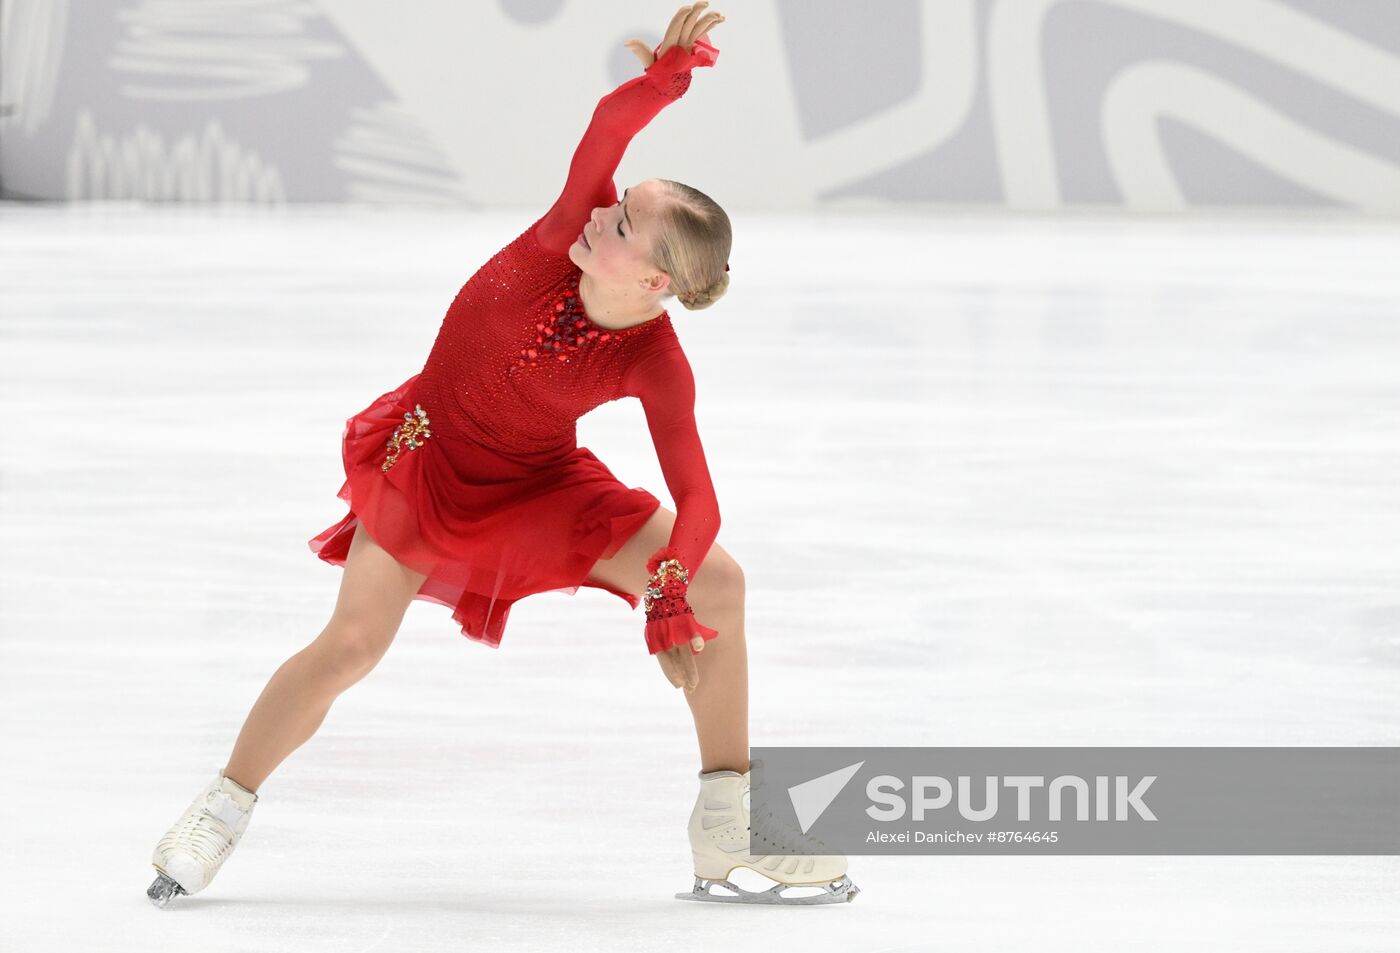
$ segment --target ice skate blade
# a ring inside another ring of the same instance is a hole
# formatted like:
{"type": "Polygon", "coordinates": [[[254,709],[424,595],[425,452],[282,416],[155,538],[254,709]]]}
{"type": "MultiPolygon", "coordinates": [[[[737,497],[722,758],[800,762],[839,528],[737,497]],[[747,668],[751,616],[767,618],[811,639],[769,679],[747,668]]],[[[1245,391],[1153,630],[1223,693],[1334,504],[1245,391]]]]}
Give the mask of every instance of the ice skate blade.
{"type": "Polygon", "coordinates": [[[710,880],[697,876],[691,892],[676,893],[676,899],[711,902],[782,905],[808,905],[850,902],[859,891],[846,875],[828,883],[804,884],[777,883],[773,887],[760,891],[749,891],[726,879],[710,880]],[[782,890],[808,887],[820,887],[824,892],[805,896],[782,896],[782,890]],[[721,886],[734,891],[736,895],[718,894],[710,892],[711,886],[721,886]]]}
{"type": "Polygon", "coordinates": [[[162,908],[166,907],[170,900],[177,895],[185,895],[186,891],[178,883],[163,872],[159,872],[156,879],[147,890],[147,896],[155,906],[162,908]]]}

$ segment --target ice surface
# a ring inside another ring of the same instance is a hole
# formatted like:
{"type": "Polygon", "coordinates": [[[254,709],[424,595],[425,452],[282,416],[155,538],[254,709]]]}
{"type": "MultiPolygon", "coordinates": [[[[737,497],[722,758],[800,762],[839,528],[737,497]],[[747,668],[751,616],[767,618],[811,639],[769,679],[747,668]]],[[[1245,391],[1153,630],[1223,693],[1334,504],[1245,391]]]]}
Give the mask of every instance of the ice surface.
{"type": "MultiPolygon", "coordinates": [[[[447,305],[475,268],[537,216],[311,208],[282,212],[3,205],[0,216],[0,694],[4,820],[0,824],[0,948],[6,950],[297,951],[784,949],[805,951],[1394,949],[1400,932],[1396,857],[853,857],[854,903],[794,910],[676,902],[693,881],[685,830],[700,767],[687,705],[644,650],[641,615],[602,591],[540,595],[517,606],[499,652],[463,640],[444,607],[416,602],[380,667],[336,701],[322,729],[267,781],[247,835],[209,890],[156,911],[145,898],[153,844],[227,758],[243,718],[274,669],[318,634],[333,607],[342,573],[312,556],[305,541],[343,515],[339,442],[344,419],[421,368],[447,305]]],[[[720,541],[745,567],[753,745],[1395,745],[1400,734],[1400,224],[1290,217],[1164,219],[736,214],[731,293],[705,313],[670,307],[698,378],[698,418],[724,515],[720,541]]],[[[668,498],[635,400],[584,417],[579,437],[626,481],[668,498]]]]}

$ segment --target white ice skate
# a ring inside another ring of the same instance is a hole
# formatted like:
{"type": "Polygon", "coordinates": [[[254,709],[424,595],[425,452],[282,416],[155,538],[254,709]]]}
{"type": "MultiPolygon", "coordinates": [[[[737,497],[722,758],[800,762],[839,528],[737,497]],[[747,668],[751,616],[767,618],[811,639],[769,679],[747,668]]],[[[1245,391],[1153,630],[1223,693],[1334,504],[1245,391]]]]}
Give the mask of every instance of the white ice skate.
{"type": "Polygon", "coordinates": [[[689,836],[695,868],[695,881],[691,892],[676,893],[678,899],[725,902],[795,905],[822,904],[852,900],[859,891],[847,875],[847,861],[843,855],[831,853],[816,854],[826,846],[786,824],[779,824],[767,809],[751,821],[750,800],[751,767],[743,775],[729,769],[699,774],[701,789],[689,820],[689,836]],[[748,890],[728,880],[731,871],[745,867],[776,883],[762,890],[748,890]],[[804,855],[749,853],[750,824],[777,850],[805,850],[811,852],[804,855]],[[810,895],[798,895],[798,888],[821,888],[810,895]],[[711,887],[733,892],[718,894],[711,887]]]}
{"type": "Polygon", "coordinates": [[[198,893],[211,882],[223,863],[236,847],[248,825],[258,795],[226,777],[221,768],[218,775],[194,800],[184,814],[158,842],[151,862],[160,874],[148,889],[147,895],[156,906],[164,907],[174,895],[198,893]]]}

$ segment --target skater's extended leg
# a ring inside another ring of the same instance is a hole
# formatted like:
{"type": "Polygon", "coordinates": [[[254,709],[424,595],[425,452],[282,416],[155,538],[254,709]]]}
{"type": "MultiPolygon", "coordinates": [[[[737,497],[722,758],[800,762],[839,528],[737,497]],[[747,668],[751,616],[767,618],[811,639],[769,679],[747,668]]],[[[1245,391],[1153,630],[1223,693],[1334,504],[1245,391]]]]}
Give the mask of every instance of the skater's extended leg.
{"type": "Polygon", "coordinates": [[[390,646],[407,608],[426,577],[399,564],[359,524],[348,552],[338,599],[330,621],[316,639],[288,660],[275,672],[248,715],[224,771],[227,777],[255,792],[272,771],[317,731],[336,697],[371,671],[390,646]]]}
{"type": "MultiPolygon", "coordinates": [[[[686,695],[694,720],[701,757],[701,770],[707,772],[724,769],[744,772],[749,768],[748,683],[744,620],[744,576],[734,558],[716,543],[709,551],[689,587],[688,600],[698,620],[719,631],[720,636],[706,643],[705,648],[693,657],[700,678],[694,690],[686,695]]],[[[641,597],[649,576],[645,565],[651,554],[668,542],[676,515],[663,505],[612,558],[596,562],[588,578],[641,597]]]]}

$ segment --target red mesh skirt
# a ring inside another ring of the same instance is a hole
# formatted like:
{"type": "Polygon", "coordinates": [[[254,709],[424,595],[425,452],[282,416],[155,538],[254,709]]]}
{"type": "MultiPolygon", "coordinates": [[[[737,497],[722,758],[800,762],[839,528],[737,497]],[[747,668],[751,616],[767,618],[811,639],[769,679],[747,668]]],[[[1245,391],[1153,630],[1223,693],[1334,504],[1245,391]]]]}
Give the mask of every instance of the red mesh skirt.
{"type": "Polygon", "coordinates": [[[573,594],[584,585],[614,593],[636,609],[641,598],[585,579],[596,560],[612,557],[661,505],[646,489],[625,487],[587,448],[576,447],[541,457],[506,455],[446,431],[427,406],[430,433],[417,449],[401,448],[393,465],[384,471],[390,437],[414,409],[417,374],[347,420],[342,442],[346,480],[337,495],[351,507],[347,516],[308,541],[312,551],[325,562],[343,567],[356,526],[363,523],[370,536],[401,564],[428,577],[413,598],[448,606],[465,637],[498,648],[512,603],[528,595],[552,590],[573,594]]]}

